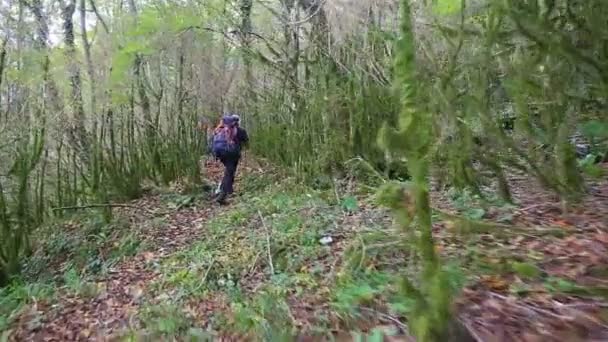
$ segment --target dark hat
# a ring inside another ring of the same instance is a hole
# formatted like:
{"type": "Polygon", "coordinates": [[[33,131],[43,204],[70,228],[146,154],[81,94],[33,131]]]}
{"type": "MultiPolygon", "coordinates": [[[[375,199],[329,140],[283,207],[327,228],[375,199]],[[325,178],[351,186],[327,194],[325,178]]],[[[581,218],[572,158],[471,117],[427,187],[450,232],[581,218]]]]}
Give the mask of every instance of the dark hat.
{"type": "Polygon", "coordinates": [[[232,115],[224,115],[222,119],[222,122],[223,124],[231,126],[237,123],[238,123],[238,118],[236,118],[232,115]]]}

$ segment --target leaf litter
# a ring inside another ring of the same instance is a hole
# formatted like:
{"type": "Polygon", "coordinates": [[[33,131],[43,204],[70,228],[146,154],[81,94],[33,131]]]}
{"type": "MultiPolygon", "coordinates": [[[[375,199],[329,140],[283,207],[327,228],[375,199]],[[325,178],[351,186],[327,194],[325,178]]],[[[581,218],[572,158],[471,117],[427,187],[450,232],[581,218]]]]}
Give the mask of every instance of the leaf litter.
{"type": "MultiPolygon", "coordinates": [[[[477,265],[462,263],[470,279],[455,303],[458,318],[478,341],[608,341],[608,180],[592,183],[589,193],[581,205],[564,213],[558,200],[529,179],[513,177],[511,181],[517,206],[507,209],[486,208],[472,211],[476,219],[504,221],[527,230],[502,231],[498,234],[480,233],[474,236],[463,236],[454,229],[454,221],[436,220],[434,226],[438,250],[446,259],[465,260],[473,254],[476,262],[490,268],[480,271],[477,265]],[[546,233],[557,229],[564,234],[546,233]]],[[[118,339],[125,330],[141,327],[137,316],[144,302],[159,301],[151,287],[161,276],[159,264],[197,241],[212,238],[206,223],[219,214],[218,206],[202,205],[183,206],[163,216],[160,224],[149,224],[156,212],[164,213],[165,205],[160,195],[149,195],[133,203],[133,207],[145,207],[150,210],[141,211],[124,208],[138,232],[138,237],[150,243],[148,248],[134,256],[123,260],[96,281],[97,292],[92,298],[63,291],[53,303],[34,303],[24,310],[12,329],[11,340],[69,341],[118,339]]],[[[342,340],[351,340],[345,332],[347,325],[329,304],[332,288],[345,266],[347,253],[362,232],[376,231],[368,227],[392,225],[387,213],[364,201],[359,202],[353,197],[347,197],[337,205],[342,212],[325,234],[334,240],[332,244],[324,247],[326,252],[306,259],[298,272],[305,274],[323,274],[313,286],[296,286],[287,292],[287,302],[294,325],[302,332],[299,340],[320,340],[309,333],[322,317],[325,327],[342,340]]],[[[211,323],[221,313],[234,314],[230,299],[225,292],[211,290],[200,296],[194,296],[184,301],[184,309],[202,329],[215,328],[211,323]]],[[[377,300],[361,308],[357,326],[363,331],[385,326],[399,328],[402,334],[390,340],[412,340],[406,333],[405,317],[389,314],[385,306],[377,300]]],[[[269,261],[262,252],[241,256],[248,262],[243,266],[238,285],[247,294],[252,295],[269,285],[269,261]]],[[[226,245],[226,253],[238,250],[247,240],[248,229],[255,229],[255,223],[250,222],[236,228],[231,245],[226,245]]],[[[373,256],[361,265],[369,269],[381,269],[391,262],[404,257],[404,253],[373,256]]],[[[440,209],[455,213],[459,212],[442,193],[433,193],[433,199],[440,209]]],[[[262,167],[254,161],[246,160],[240,174],[262,173],[262,167]]],[[[216,163],[206,163],[210,180],[220,181],[222,169],[216,163]]],[[[227,331],[218,333],[222,340],[243,340],[247,335],[227,331]]],[[[310,216],[315,209],[298,208],[299,212],[310,216]]],[[[228,259],[213,262],[231,263],[228,259]]],[[[494,229],[507,230],[503,225],[494,229]]]]}

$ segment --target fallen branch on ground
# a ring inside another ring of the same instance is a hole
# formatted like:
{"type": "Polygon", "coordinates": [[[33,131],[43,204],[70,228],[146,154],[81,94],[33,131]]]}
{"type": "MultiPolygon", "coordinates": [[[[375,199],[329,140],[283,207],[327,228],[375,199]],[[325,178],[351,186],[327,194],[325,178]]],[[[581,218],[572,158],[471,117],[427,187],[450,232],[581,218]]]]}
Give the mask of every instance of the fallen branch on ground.
{"type": "Polygon", "coordinates": [[[214,257],[211,261],[211,262],[207,268],[203,277],[201,281],[195,289],[190,292],[193,293],[194,293],[198,291],[206,283],[207,279],[208,276],[211,270],[215,263],[215,259],[214,257]]]}
{"type": "Polygon", "coordinates": [[[274,275],[274,266],[273,266],[271,250],[270,245],[270,232],[260,211],[258,209],[258,214],[260,218],[262,224],[266,232],[267,247],[267,251],[271,273],[271,275],[274,275]]]}
{"type": "Polygon", "coordinates": [[[102,208],[129,208],[134,209],[143,210],[156,215],[165,215],[171,212],[157,212],[143,207],[125,204],[107,203],[109,204],[93,204],[77,206],[58,207],[50,209],[54,212],[56,211],[79,210],[85,209],[102,208]]]}
{"type": "Polygon", "coordinates": [[[414,340],[409,331],[408,326],[397,318],[393,316],[379,311],[372,308],[364,307],[360,307],[361,310],[369,312],[385,321],[388,321],[396,325],[401,330],[405,337],[408,342],[414,341],[414,340]]]}
{"type": "Polygon", "coordinates": [[[469,219],[456,214],[453,214],[441,209],[433,208],[434,213],[435,212],[445,220],[453,221],[456,225],[457,230],[461,233],[466,234],[492,234],[498,236],[507,237],[516,234],[527,234],[530,236],[536,237],[547,236],[547,235],[560,237],[568,233],[561,228],[553,228],[537,229],[515,225],[504,224],[495,222],[469,219]]]}

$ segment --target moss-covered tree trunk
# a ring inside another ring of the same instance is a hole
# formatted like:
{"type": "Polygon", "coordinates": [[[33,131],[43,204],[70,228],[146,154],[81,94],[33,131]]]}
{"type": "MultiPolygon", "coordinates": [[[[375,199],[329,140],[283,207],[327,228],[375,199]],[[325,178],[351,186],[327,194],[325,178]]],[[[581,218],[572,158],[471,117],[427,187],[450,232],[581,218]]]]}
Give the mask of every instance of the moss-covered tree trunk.
{"type": "Polygon", "coordinates": [[[90,147],[90,143],[87,131],[85,125],[85,116],[84,103],[82,95],[82,84],[80,70],[77,61],[74,31],[73,17],[76,8],[76,4],[75,0],[68,0],[67,4],[62,2],[62,13],[64,36],[66,58],[68,62],[68,74],[71,91],[70,96],[70,104],[71,114],[68,132],[68,138],[73,148],[77,151],[82,162],[87,165],[89,161],[90,147]]]}
{"type": "Polygon", "coordinates": [[[415,241],[415,246],[422,262],[422,274],[418,280],[419,286],[413,285],[417,283],[407,277],[403,278],[402,294],[415,300],[415,309],[408,318],[412,332],[420,342],[450,341],[450,329],[453,324],[451,305],[451,290],[435,249],[435,245],[432,233],[432,213],[429,192],[429,161],[431,148],[433,144],[433,117],[426,105],[423,97],[424,91],[432,91],[417,74],[416,55],[416,42],[412,22],[412,11],[408,0],[401,0],[401,13],[400,38],[397,44],[395,70],[395,84],[399,91],[402,106],[397,129],[391,129],[385,125],[380,133],[379,144],[393,155],[407,158],[409,171],[412,176],[412,183],[405,188],[388,184],[383,190],[384,197],[395,211],[404,228],[415,241]]]}
{"type": "Polygon", "coordinates": [[[0,108],[2,108],[2,88],[3,80],[5,65],[7,54],[7,49],[6,49],[8,41],[8,37],[5,37],[2,42],[0,46],[0,108]]]}

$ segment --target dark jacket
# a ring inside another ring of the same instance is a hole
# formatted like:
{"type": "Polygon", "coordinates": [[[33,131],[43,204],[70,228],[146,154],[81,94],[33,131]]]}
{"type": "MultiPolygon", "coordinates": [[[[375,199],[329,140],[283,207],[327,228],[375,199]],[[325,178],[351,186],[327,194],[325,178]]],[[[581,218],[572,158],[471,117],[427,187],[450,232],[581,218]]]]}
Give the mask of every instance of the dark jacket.
{"type": "Polygon", "coordinates": [[[238,145],[239,145],[239,151],[240,151],[242,146],[246,146],[248,144],[249,140],[248,134],[246,130],[240,127],[238,127],[237,130],[236,140],[238,145]]]}

